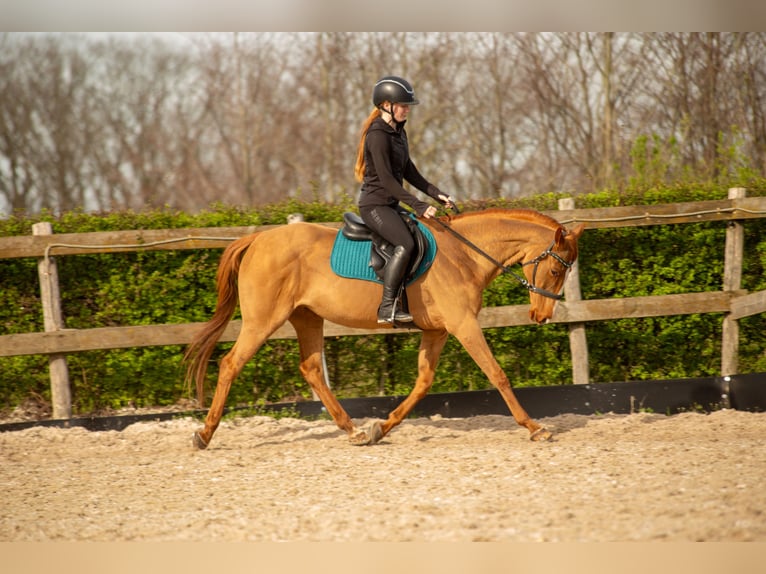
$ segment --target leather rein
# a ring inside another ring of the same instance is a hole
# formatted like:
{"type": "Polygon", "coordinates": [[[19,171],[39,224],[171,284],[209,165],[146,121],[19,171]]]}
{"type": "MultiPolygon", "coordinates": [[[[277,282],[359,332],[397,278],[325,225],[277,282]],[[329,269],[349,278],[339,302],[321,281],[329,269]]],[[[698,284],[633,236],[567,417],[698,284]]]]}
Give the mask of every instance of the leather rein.
{"type": "Polygon", "coordinates": [[[566,269],[570,269],[573,264],[565,260],[552,250],[556,242],[554,241],[541,253],[536,257],[526,262],[519,263],[521,266],[534,265],[531,283],[524,277],[516,273],[507,266],[495,259],[479,247],[445,223],[436,217],[431,218],[459,240],[491,262],[500,269],[502,273],[510,275],[529,291],[556,300],[562,300],[564,295],[551,292],[534,285],[537,271],[539,263],[549,255],[563,265],[566,269]]]}

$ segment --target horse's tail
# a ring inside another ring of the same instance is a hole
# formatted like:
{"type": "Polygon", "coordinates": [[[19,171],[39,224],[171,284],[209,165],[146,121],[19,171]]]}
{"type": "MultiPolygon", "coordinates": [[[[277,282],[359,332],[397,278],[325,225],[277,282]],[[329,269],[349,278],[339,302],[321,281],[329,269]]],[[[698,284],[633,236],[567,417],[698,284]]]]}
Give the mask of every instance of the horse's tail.
{"type": "Polygon", "coordinates": [[[224,250],[218,267],[216,279],[218,296],[214,315],[193,338],[183,357],[183,361],[186,365],[186,371],[185,382],[187,389],[191,389],[191,383],[195,383],[198,403],[200,407],[204,406],[204,383],[207,371],[207,366],[216,344],[233,316],[238,300],[238,284],[237,279],[242,257],[255,238],[255,233],[234,241],[224,250]]]}

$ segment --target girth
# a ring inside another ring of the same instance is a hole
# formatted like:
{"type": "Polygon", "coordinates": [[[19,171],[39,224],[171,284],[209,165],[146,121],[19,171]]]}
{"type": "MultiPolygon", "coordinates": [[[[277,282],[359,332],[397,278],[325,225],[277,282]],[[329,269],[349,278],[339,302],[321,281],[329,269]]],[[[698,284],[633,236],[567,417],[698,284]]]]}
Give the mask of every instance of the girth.
{"type": "MultiPolygon", "coordinates": [[[[395,246],[384,239],[370,229],[358,215],[352,212],[347,212],[343,214],[344,225],[341,231],[347,239],[355,241],[371,241],[370,259],[369,264],[377,276],[382,280],[385,266],[393,253],[395,246]]],[[[428,241],[419,228],[415,219],[406,212],[399,212],[408,227],[415,241],[415,251],[408,265],[405,280],[411,277],[419,267],[428,249],[428,241]]]]}

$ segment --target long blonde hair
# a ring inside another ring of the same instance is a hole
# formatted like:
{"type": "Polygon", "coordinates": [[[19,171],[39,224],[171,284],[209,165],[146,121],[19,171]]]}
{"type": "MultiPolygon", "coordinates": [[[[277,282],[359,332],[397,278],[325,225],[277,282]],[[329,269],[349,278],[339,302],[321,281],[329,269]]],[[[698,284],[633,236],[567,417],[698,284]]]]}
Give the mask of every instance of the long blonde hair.
{"type": "Polygon", "coordinates": [[[356,162],[354,171],[356,179],[360,184],[363,181],[365,170],[364,148],[366,135],[369,128],[372,122],[381,115],[381,111],[376,106],[372,111],[363,124],[360,135],[360,140],[358,146],[356,162]]]}

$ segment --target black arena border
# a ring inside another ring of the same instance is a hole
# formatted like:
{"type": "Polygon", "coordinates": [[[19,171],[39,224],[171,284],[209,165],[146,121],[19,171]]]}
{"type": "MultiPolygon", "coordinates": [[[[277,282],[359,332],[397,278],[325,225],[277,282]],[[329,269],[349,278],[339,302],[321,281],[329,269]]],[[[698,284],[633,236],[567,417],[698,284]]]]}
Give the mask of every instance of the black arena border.
{"type": "MultiPolygon", "coordinates": [[[[756,412],[766,412],[766,372],[724,377],[717,377],[538,387],[517,388],[513,391],[532,418],[550,417],[562,414],[594,415],[607,413],[626,414],[643,411],[669,415],[685,412],[710,412],[724,408],[756,412]]],[[[462,418],[481,415],[511,415],[497,390],[484,390],[447,393],[431,393],[417,404],[412,416],[423,417],[438,415],[448,418],[462,418]]],[[[139,422],[164,421],[187,417],[203,418],[207,410],[181,412],[47,420],[12,423],[0,425],[0,432],[15,431],[33,427],[83,427],[91,431],[120,431],[132,424],[139,422]]],[[[339,400],[352,418],[384,418],[403,400],[402,396],[343,399],[339,400]]],[[[271,404],[258,407],[257,411],[264,414],[286,411],[307,418],[317,417],[325,413],[323,405],[316,401],[271,404]]],[[[225,410],[225,414],[254,411],[254,407],[233,407],[225,410]]]]}

